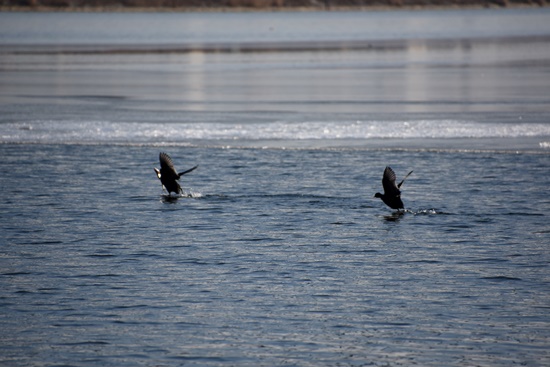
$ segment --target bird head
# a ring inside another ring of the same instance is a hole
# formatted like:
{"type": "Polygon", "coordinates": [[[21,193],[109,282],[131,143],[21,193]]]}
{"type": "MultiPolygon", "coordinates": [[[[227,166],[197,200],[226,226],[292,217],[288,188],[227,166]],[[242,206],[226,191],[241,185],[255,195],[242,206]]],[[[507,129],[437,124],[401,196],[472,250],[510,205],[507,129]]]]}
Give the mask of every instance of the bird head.
{"type": "Polygon", "coordinates": [[[376,193],[375,193],[374,197],[377,198],[382,198],[382,194],[378,192],[376,193]]]}
{"type": "Polygon", "coordinates": [[[160,170],[159,170],[156,168],[154,168],[154,169],[156,173],[158,178],[159,178],[160,180],[161,176],[160,170]]]}

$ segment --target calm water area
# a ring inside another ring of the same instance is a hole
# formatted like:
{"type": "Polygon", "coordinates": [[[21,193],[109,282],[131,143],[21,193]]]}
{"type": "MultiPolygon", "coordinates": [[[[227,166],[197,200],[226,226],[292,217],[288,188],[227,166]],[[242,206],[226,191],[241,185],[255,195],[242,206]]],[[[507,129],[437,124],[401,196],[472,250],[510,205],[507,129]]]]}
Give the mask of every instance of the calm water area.
{"type": "Polygon", "coordinates": [[[434,11],[190,13],[0,13],[0,366],[550,366],[550,46],[550,12],[549,8],[434,11]],[[170,154],[179,172],[198,164],[199,168],[180,179],[184,194],[167,197],[154,171],[161,150],[170,154]],[[413,170],[401,189],[406,211],[397,213],[372,196],[382,189],[381,179],[385,166],[392,166],[399,180],[413,170]]]}

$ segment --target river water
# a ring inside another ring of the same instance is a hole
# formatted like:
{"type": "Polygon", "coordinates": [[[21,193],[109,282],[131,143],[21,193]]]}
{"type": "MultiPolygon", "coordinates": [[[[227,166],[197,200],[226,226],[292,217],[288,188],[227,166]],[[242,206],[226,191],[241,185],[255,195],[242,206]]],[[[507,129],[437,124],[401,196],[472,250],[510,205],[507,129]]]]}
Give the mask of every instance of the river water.
{"type": "Polygon", "coordinates": [[[550,237],[548,188],[550,184],[550,11],[543,9],[504,10],[265,13],[0,13],[0,328],[0,364],[10,366],[502,366],[550,364],[550,237]],[[184,195],[167,198],[154,172],[160,150],[170,154],[179,172],[198,164],[199,168],[181,179],[184,195]],[[414,170],[402,187],[406,213],[396,213],[372,196],[381,188],[382,171],[389,164],[400,178],[414,170]]]}

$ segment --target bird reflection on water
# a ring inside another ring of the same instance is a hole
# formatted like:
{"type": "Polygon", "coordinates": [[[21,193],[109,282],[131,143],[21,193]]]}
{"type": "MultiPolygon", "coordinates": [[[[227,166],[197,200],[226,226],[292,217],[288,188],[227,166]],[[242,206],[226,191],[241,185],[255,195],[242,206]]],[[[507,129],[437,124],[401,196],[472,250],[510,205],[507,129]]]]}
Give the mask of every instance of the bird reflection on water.
{"type": "Polygon", "coordinates": [[[180,197],[179,195],[173,196],[175,195],[168,194],[166,195],[162,195],[161,198],[162,202],[165,203],[176,203],[180,197]]]}
{"type": "Polygon", "coordinates": [[[389,215],[387,215],[383,216],[384,220],[390,222],[397,222],[401,220],[404,216],[405,212],[403,211],[398,211],[394,212],[389,215]]]}

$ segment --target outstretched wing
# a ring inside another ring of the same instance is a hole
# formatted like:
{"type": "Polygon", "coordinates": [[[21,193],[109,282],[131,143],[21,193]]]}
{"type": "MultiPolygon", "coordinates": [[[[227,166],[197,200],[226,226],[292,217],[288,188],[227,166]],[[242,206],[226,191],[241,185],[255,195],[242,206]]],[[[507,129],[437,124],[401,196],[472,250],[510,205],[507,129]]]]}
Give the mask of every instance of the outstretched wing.
{"type": "Polygon", "coordinates": [[[412,169],[403,179],[397,186],[397,188],[400,188],[402,184],[403,184],[405,180],[409,175],[413,173],[412,169]]]}
{"type": "Polygon", "coordinates": [[[159,159],[161,167],[161,172],[166,175],[172,176],[176,176],[178,175],[175,169],[172,161],[169,155],[163,152],[162,151],[159,155],[159,159]]]}
{"type": "Polygon", "coordinates": [[[384,171],[382,182],[382,183],[384,190],[384,195],[388,196],[389,197],[399,196],[400,195],[400,191],[398,187],[395,182],[396,181],[396,177],[395,172],[390,168],[392,167],[387,166],[384,171]]]}
{"type": "Polygon", "coordinates": [[[197,165],[192,168],[182,172],[178,173],[178,177],[181,177],[183,175],[193,171],[194,170],[199,166],[197,165]]]}

